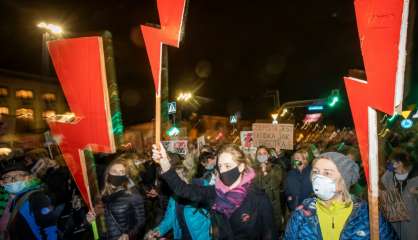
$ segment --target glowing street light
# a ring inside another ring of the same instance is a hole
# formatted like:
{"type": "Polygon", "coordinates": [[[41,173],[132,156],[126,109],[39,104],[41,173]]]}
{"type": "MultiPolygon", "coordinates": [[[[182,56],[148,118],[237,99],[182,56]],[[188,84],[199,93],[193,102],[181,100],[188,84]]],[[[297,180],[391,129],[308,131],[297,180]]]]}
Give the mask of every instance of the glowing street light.
{"type": "Polygon", "coordinates": [[[288,109],[286,108],[284,108],[280,116],[281,117],[283,117],[288,113],[288,109]]]}
{"type": "Polygon", "coordinates": [[[279,114],[277,113],[273,113],[272,115],[271,113],[272,120],[273,118],[272,124],[278,124],[278,123],[277,119],[279,114]]]}
{"type": "Polygon", "coordinates": [[[47,42],[53,39],[57,39],[62,37],[63,31],[62,27],[57,25],[43,22],[41,22],[36,26],[39,28],[43,30],[44,30],[42,36],[42,75],[46,76],[50,74],[50,66],[49,68],[50,62],[49,55],[48,51],[47,42]]]}
{"type": "Polygon", "coordinates": [[[59,26],[54,24],[44,23],[46,22],[42,22],[38,24],[37,27],[40,27],[38,28],[49,30],[51,33],[56,34],[62,34],[63,32],[63,31],[62,27],[59,26]]]}
{"type": "Polygon", "coordinates": [[[192,98],[192,94],[189,92],[185,92],[187,93],[180,93],[180,94],[177,98],[178,101],[182,101],[186,102],[190,100],[192,98]]]}

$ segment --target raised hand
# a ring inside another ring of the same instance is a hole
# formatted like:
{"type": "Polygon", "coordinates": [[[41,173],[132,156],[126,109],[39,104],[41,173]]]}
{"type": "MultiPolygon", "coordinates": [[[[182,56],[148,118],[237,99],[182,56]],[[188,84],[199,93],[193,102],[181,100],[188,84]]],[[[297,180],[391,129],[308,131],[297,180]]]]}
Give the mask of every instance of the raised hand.
{"type": "Polygon", "coordinates": [[[171,168],[171,165],[167,155],[167,153],[163,145],[160,143],[161,144],[157,147],[158,146],[154,144],[152,147],[152,157],[154,161],[160,164],[162,170],[162,174],[163,173],[167,171],[171,168]]]}

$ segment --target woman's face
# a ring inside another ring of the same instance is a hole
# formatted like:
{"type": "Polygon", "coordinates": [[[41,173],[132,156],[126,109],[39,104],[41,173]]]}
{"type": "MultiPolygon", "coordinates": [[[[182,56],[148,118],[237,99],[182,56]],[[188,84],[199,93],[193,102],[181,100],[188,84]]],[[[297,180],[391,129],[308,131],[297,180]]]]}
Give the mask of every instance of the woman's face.
{"type": "Polygon", "coordinates": [[[109,171],[109,174],[116,176],[122,176],[126,175],[126,169],[124,165],[118,163],[113,165],[112,165],[109,171]]]}
{"type": "Polygon", "coordinates": [[[267,150],[268,149],[262,148],[260,148],[257,153],[257,156],[266,155],[268,156],[269,154],[267,150]]]}
{"type": "Polygon", "coordinates": [[[20,181],[25,181],[29,180],[31,176],[30,175],[28,172],[22,171],[10,171],[2,176],[1,179],[1,184],[6,184],[15,182],[20,181]]]}
{"type": "Polygon", "coordinates": [[[400,161],[395,161],[397,160],[393,161],[393,166],[396,173],[399,173],[403,171],[405,167],[404,168],[404,164],[400,161]]]}
{"type": "Polygon", "coordinates": [[[201,164],[205,167],[212,167],[212,168],[214,167],[216,163],[216,159],[214,158],[209,158],[208,157],[207,162],[201,164]]]}
{"type": "Polygon", "coordinates": [[[338,170],[336,166],[331,160],[323,158],[322,158],[318,160],[317,160],[315,164],[313,165],[312,170],[312,175],[321,175],[329,178],[333,180],[337,183],[336,188],[337,193],[342,191],[342,187],[340,183],[342,179],[341,180],[342,177],[338,170]]]}
{"type": "Polygon", "coordinates": [[[295,153],[293,157],[293,159],[296,161],[298,161],[302,164],[298,166],[299,169],[303,169],[304,167],[308,165],[308,161],[304,155],[305,154],[299,153],[295,153]]]}
{"type": "MultiPolygon", "coordinates": [[[[229,153],[223,153],[219,155],[218,160],[218,168],[220,173],[223,173],[235,168],[235,167],[239,166],[239,164],[233,160],[233,155],[229,153]]],[[[244,167],[245,166],[240,165],[240,172],[242,172],[244,167]]]]}
{"type": "Polygon", "coordinates": [[[305,162],[305,158],[304,158],[303,154],[299,153],[295,153],[293,158],[295,159],[293,160],[299,161],[303,164],[305,162]]]}

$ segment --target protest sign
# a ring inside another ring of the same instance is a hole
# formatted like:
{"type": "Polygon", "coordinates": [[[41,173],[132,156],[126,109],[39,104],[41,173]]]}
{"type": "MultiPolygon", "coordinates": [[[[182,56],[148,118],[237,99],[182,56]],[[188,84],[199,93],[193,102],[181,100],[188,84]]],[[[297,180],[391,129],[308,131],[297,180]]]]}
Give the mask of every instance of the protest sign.
{"type": "Polygon", "coordinates": [[[284,149],[289,150],[293,150],[293,131],[294,129],[293,124],[274,124],[258,123],[254,123],[253,126],[253,145],[256,147],[263,145],[270,148],[284,149]]]}
{"type": "Polygon", "coordinates": [[[187,147],[188,141],[186,140],[173,140],[171,141],[161,141],[161,142],[167,151],[174,153],[177,153],[182,155],[186,155],[188,152],[188,145],[187,147]]]}

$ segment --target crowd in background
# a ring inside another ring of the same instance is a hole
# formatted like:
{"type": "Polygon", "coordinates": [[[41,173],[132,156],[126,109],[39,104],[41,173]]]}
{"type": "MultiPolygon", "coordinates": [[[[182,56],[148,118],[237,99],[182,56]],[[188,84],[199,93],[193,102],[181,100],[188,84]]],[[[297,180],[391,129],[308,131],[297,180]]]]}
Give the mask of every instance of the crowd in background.
{"type": "MultiPolygon", "coordinates": [[[[130,149],[122,149],[114,154],[95,154],[97,175],[100,191],[100,199],[93,199],[95,209],[87,208],[61,155],[52,156],[46,148],[25,151],[4,145],[0,150],[0,239],[94,239],[91,224],[101,225],[102,239],[304,239],[370,239],[367,199],[367,183],[354,133],[347,133],[331,138],[323,136],[311,142],[299,142],[291,152],[258,145],[254,155],[245,154],[239,146],[232,144],[206,145],[198,149],[196,144],[190,142],[187,156],[165,151],[163,146],[154,146],[152,151],[140,154],[130,149]]],[[[382,191],[380,223],[380,239],[418,240],[418,134],[413,130],[392,132],[382,139],[385,163],[381,164],[380,187],[382,191]],[[398,211],[389,211],[394,205],[398,211]]]]}

